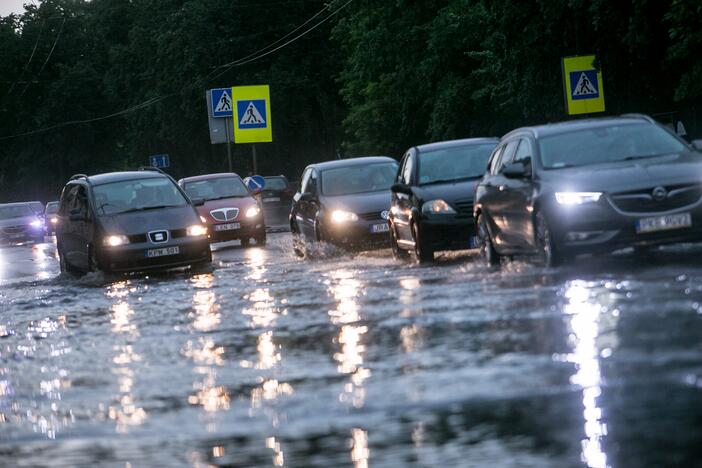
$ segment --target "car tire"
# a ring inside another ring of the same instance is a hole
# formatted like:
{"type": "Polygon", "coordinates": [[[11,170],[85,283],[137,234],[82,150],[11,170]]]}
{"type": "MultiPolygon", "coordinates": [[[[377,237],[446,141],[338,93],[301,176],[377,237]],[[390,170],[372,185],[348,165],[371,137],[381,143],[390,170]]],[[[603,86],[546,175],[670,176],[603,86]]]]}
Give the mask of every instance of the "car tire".
{"type": "Polygon", "coordinates": [[[297,227],[296,223],[291,223],[291,231],[293,251],[296,256],[300,258],[303,258],[305,254],[304,247],[304,243],[301,236],[299,232],[299,228],[297,227]]]}
{"type": "Polygon", "coordinates": [[[434,260],[434,251],[425,244],[427,243],[422,241],[419,228],[418,223],[412,221],[412,231],[414,243],[415,245],[414,250],[416,258],[418,262],[423,263],[430,262],[434,260]]]}
{"type": "Polygon", "coordinates": [[[559,266],[563,262],[563,258],[560,254],[555,244],[546,218],[541,212],[537,212],[535,216],[535,230],[538,260],[540,264],[547,268],[559,266]]]}
{"type": "Polygon", "coordinates": [[[67,262],[65,255],[60,247],[58,250],[59,261],[60,273],[67,273],[74,274],[78,273],[78,269],[77,269],[67,262]]]}
{"type": "Polygon", "coordinates": [[[318,242],[325,242],[325,239],[323,227],[322,226],[318,219],[315,223],[315,240],[318,242]]]}
{"type": "Polygon", "coordinates": [[[258,246],[265,246],[267,242],[267,235],[265,231],[260,232],[255,238],[256,244],[258,246]]]}
{"type": "Polygon", "coordinates": [[[397,240],[397,236],[394,224],[390,224],[390,238],[391,248],[394,258],[401,260],[407,260],[411,254],[406,250],[399,247],[397,240]]]}
{"type": "Polygon", "coordinates": [[[248,238],[241,238],[240,241],[242,247],[248,247],[250,244],[250,238],[246,237],[248,238]]]}
{"type": "Polygon", "coordinates": [[[93,247],[91,246],[89,247],[88,256],[88,272],[98,272],[101,270],[93,247]]]}
{"type": "Polygon", "coordinates": [[[481,214],[477,218],[478,234],[480,245],[480,255],[484,262],[489,266],[496,266],[500,264],[500,256],[497,252],[491,239],[485,216],[481,214]]]}

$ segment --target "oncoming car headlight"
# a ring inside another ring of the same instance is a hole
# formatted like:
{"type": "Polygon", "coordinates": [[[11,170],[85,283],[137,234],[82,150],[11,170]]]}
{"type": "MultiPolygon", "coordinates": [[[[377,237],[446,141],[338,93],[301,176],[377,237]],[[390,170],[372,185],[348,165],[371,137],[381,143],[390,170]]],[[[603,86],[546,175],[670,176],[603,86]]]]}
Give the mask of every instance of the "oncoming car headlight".
{"type": "Polygon", "coordinates": [[[602,194],[601,192],[556,192],[555,194],[556,200],[559,204],[564,205],[578,205],[593,202],[597,202],[600,198],[602,194]]]}
{"type": "Polygon", "coordinates": [[[39,228],[43,227],[44,223],[39,219],[35,219],[30,222],[30,226],[34,228],[39,228]]]}
{"type": "Polygon", "coordinates": [[[191,225],[193,226],[189,226],[186,230],[187,236],[192,237],[203,236],[207,235],[207,231],[208,232],[206,227],[201,225],[191,225]]]}
{"type": "Polygon", "coordinates": [[[334,210],[331,215],[332,221],[336,223],[341,223],[357,221],[359,217],[354,213],[342,210],[334,210]]]}
{"type": "Polygon", "coordinates": [[[261,211],[259,207],[257,206],[252,206],[248,208],[246,212],[246,216],[247,218],[251,218],[257,216],[260,212],[261,211]]]}
{"type": "Polygon", "coordinates": [[[58,218],[56,217],[52,217],[50,220],[50,221],[52,224],[56,224],[58,222],[58,218]]]}
{"type": "Polygon", "coordinates": [[[426,202],[422,205],[422,213],[427,214],[455,214],[456,212],[447,202],[441,199],[437,199],[426,202]]]}
{"type": "Polygon", "coordinates": [[[103,238],[103,245],[109,247],[115,247],[123,245],[129,244],[129,240],[127,236],[123,235],[109,235],[103,238]]]}

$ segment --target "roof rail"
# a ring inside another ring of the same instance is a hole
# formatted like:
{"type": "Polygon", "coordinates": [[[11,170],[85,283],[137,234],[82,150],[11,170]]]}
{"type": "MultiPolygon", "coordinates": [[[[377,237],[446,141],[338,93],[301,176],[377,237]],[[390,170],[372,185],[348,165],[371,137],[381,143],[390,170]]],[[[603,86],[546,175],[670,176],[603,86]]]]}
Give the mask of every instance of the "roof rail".
{"type": "Polygon", "coordinates": [[[137,169],[140,171],[151,171],[158,172],[165,175],[169,175],[159,168],[154,166],[141,166],[137,169]]]}
{"type": "Polygon", "coordinates": [[[621,117],[634,118],[639,118],[647,121],[651,123],[655,123],[657,121],[651,117],[645,114],[637,113],[625,113],[627,114],[622,114],[621,117]]]}
{"type": "Polygon", "coordinates": [[[89,179],[87,175],[83,174],[75,174],[68,180],[84,179],[89,182],[89,179]]]}

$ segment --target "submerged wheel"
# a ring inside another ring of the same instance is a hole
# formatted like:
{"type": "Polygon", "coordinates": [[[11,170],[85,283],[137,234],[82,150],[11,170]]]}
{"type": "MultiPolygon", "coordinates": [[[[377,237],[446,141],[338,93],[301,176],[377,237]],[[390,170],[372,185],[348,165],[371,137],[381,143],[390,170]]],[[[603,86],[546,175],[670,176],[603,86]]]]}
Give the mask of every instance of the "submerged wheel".
{"type": "Polygon", "coordinates": [[[414,250],[417,261],[421,263],[430,262],[434,260],[434,253],[432,249],[426,245],[426,241],[423,241],[420,236],[420,231],[417,222],[412,222],[412,231],[414,243],[414,250]]]}
{"type": "Polygon", "coordinates": [[[100,271],[99,263],[95,254],[94,249],[91,245],[89,248],[88,255],[88,272],[96,272],[100,271]]]}
{"type": "Polygon", "coordinates": [[[535,218],[535,230],[538,260],[540,264],[548,268],[551,267],[555,267],[561,264],[563,259],[555,247],[552,235],[547,221],[545,217],[541,212],[537,212],[535,218]]]}
{"type": "Polygon", "coordinates": [[[399,247],[397,240],[397,235],[395,230],[394,225],[390,225],[390,238],[391,248],[394,258],[401,260],[407,260],[411,254],[406,250],[399,247]]]}
{"type": "Polygon", "coordinates": [[[240,240],[242,248],[243,247],[248,247],[250,244],[250,238],[246,237],[248,238],[241,238],[240,240]]]}
{"type": "Polygon", "coordinates": [[[300,257],[300,258],[304,257],[305,253],[304,248],[304,244],[296,224],[291,224],[291,230],[293,250],[296,256],[300,257]]]}
{"type": "Polygon", "coordinates": [[[480,254],[484,262],[489,266],[495,266],[500,264],[500,256],[495,249],[487,226],[487,222],[484,215],[480,214],[477,221],[478,229],[478,234],[480,245],[480,254]]]}
{"type": "Polygon", "coordinates": [[[79,271],[69,263],[67,261],[64,254],[59,247],[58,251],[60,271],[62,273],[69,273],[74,274],[79,271]]]}
{"type": "Polygon", "coordinates": [[[265,246],[267,242],[267,235],[265,231],[265,230],[259,234],[255,237],[256,245],[259,246],[265,246]]]}

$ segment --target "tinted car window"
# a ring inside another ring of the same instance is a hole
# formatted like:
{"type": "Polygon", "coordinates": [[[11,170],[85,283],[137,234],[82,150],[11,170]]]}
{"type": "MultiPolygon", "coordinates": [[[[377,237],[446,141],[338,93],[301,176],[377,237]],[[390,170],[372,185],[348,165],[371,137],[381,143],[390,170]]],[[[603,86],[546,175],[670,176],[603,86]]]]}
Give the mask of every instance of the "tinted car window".
{"type": "Polygon", "coordinates": [[[281,177],[264,177],[265,183],[264,190],[282,191],[287,188],[287,184],[285,180],[281,177]]]}
{"type": "Polygon", "coordinates": [[[432,150],[419,153],[418,180],[419,185],[479,177],[483,175],[490,155],[495,147],[495,143],[469,145],[432,150]]]}
{"type": "Polygon", "coordinates": [[[498,168],[499,168],[500,160],[504,151],[505,146],[503,145],[497,148],[493,154],[491,158],[490,163],[489,172],[494,175],[497,174],[498,168]]]}
{"type": "Polygon", "coordinates": [[[310,175],[307,186],[306,191],[312,194],[316,194],[317,192],[317,182],[318,184],[317,172],[313,169],[310,174],[310,175]]]}
{"type": "Polygon", "coordinates": [[[8,206],[0,207],[0,219],[9,219],[22,217],[31,216],[35,214],[31,208],[27,205],[12,205],[8,206]]]}
{"type": "Polygon", "coordinates": [[[532,152],[531,145],[529,141],[525,139],[521,139],[513,160],[513,162],[522,162],[531,158],[532,152]]]}
{"type": "Polygon", "coordinates": [[[306,193],[308,192],[307,187],[308,182],[312,171],[311,168],[307,168],[303,174],[302,179],[300,186],[300,193],[306,193]]]}
{"type": "Polygon", "coordinates": [[[685,145],[670,134],[658,126],[646,123],[631,123],[584,129],[542,138],[539,142],[542,163],[545,168],[555,168],[586,165],[649,157],[681,152],[687,149],[685,145]]]}
{"type": "Polygon", "coordinates": [[[324,170],[321,175],[322,185],[322,192],[326,195],[332,196],[385,190],[389,190],[393,183],[398,167],[397,163],[391,162],[385,163],[376,163],[363,166],[357,165],[324,170]]]}
{"type": "Polygon", "coordinates": [[[97,213],[101,215],[108,215],[144,209],[152,207],[169,206],[185,206],[188,202],[172,181],[162,177],[115,182],[99,185],[93,187],[97,213]]]}
{"type": "Polygon", "coordinates": [[[401,182],[408,185],[412,184],[412,177],[414,162],[414,157],[409,153],[405,161],[401,176],[401,182]]]}
{"type": "Polygon", "coordinates": [[[194,200],[200,199],[211,200],[226,198],[249,196],[249,192],[241,179],[237,177],[223,177],[189,182],[184,185],[184,189],[189,197],[194,200]]]}
{"type": "Polygon", "coordinates": [[[48,214],[53,214],[57,212],[58,210],[59,205],[58,202],[51,202],[46,205],[46,208],[45,213],[48,214]]]}

